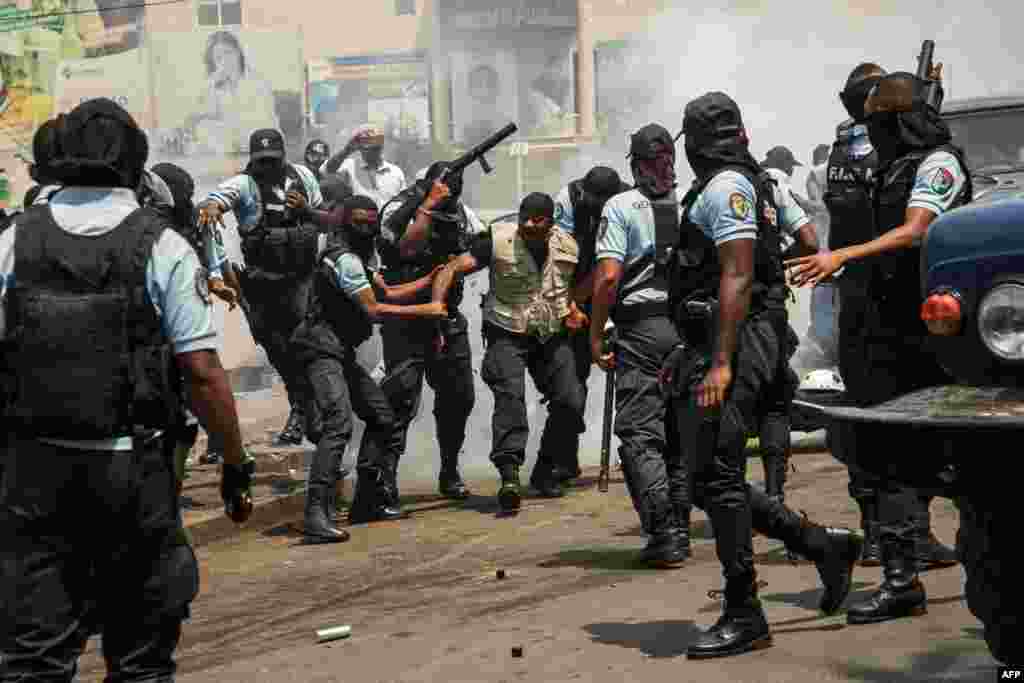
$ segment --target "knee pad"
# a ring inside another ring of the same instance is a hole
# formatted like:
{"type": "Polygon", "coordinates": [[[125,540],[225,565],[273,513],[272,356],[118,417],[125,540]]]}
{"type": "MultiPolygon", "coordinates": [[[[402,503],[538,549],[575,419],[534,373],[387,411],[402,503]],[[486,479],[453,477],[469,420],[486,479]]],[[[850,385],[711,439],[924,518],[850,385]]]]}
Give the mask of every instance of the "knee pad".
{"type": "Polygon", "coordinates": [[[158,623],[169,618],[185,619],[189,612],[189,606],[199,593],[199,569],[195,555],[191,547],[176,535],[162,547],[158,561],[152,564],[152,573],[146,579],[144,585],[144,596],[138,607],[144,610],[147,623],[158,623]]]}

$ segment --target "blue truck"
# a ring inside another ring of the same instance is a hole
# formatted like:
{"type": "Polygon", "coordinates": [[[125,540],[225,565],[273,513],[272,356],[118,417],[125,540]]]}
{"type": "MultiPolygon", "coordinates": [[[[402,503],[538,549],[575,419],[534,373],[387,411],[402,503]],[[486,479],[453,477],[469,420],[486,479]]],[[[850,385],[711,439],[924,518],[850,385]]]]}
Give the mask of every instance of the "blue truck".
{"type": "MultiPolygon", "coordinates": [[[[1024,584],[1017,576],[1014,549],[1020,538],[1018,499],[1024,492],[1020,449],[1024,443],[1024,96],[973,99],[946,103],[941,113],[954,132],[954,142],[965,149],[975,184],[975,201],[942,216],[931,225],[922,245],[921,317],[930,332],[927,342],[953,380],[950,384],[920,390],[871,407],[845,406],[841,395],[798,395],[797,408],[816,413],[826,421],[854,421],[884,431],[893,447],[883,452],[843,453],[841,459],[854,462],[865,469],[953,499],[961,512],[957,548],[966,576],[966,599],[971,612],[984,623],[986,640],[994,657],[1004,663],[1019,662],[1024,648],[1024,584]]],[[[844,445],[832,441],[833,452],[844,445]]]]}

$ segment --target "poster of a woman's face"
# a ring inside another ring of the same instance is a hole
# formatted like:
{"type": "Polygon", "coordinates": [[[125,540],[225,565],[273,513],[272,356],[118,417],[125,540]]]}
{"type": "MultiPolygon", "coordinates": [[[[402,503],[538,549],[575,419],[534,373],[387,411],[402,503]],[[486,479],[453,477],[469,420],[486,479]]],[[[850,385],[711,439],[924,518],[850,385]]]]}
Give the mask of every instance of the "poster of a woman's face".
{"type": "Polygon", "coordinates": [[[227,87],[238,82],[244,77],[246,69],[246,60],[239,41],[235,36],[227,32],[218,32],[211,36],[206,53],[206,66],[208,76],[214,87],[227,87]]]}

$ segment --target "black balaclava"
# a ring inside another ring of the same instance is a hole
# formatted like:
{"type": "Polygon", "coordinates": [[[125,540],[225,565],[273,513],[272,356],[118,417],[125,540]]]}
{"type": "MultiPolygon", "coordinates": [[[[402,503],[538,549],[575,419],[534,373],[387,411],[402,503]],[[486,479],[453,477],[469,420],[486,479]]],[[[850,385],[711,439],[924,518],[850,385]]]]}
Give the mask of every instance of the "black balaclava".
{"type": "Polygon", "coordinates": [[[583,178],[581,184],[583,192],[582,202],[586,211],[593,214],[599,214],[605,204],[611,197],[624,191],[625,187],[619,175],[614,169],[604,166],[595,166],[583,178]]]}
{"type": "Polygon", "coordinates": [[[145,134],[137,125],[131,115],[118,104],[107,98],[96,98],[82,103],[66,115],[59,115],[55,122],[58,138],[57,149],[49,167],[53,180],[67,186],[108,187],[121,187],[138,190],[148,155],[148,142],[145,134]]]}
{"type": "Polygon", "coordinates": [[[344,199],[342,204],[343,212],[343,218],[340,237],[362,258],[366,259],[372,254],[376,238],[380,235],[381,229],[378,208],[375,202],[371,198],[360,195],[353,195],[344,199]]]}
{"type": "Polygon", "coordinates": [[[308,144],[305,150],[304,159],[307,165],[314,173],[318,173],[319,169],[330,156],[330,149],[327,143],[322,140],[316,139],[308,144]]]}
{"type": "Polygon", "coordinates": [[[880,166],[884,166],[913,151],[931,149],[952,141],[952,135],[947,125],[936,110],[924,101],[925,82],[908,72],[897,72],[886,76],[880,80],[865,102],[869,138],[879,157],[880,166]]]}
{"type": "MultiPolygon", "coordinates": [[[[447,177],[445,183],[448,187],[450,191],[450,196],[435,209],[441,213],[455,214],[458,208],[458,204],[463,190],[463,181],[461,173],[447,177]]],[[[425,177],[427,194],[429,193],[434,181],[440,178],[446,169],[450,167],[450,164],[446,162],[434,162],[428,169],[425,177]]]]}
{"type": "Polygon", "coordinates": [[[696,183],[702,183],[724,166],[742,166],[758,174],[762,169],[749,151],[749,142],[738,106],[732,98],[722,92],[710,92],[688,103],[684,111],[683,130],[687,158],[696,176],[696,183]]]}
{"type": "Polygon", "coordinates": [[[152,167],[151,172],[160,177],[167,185],[171,192],[174,202],[173,212],[177,223],[183,226],[192,226],[195,210],[193,198],[195,188],[195,184],[191,175],[184,169],[174,164],[168,163],[161,163],[152,167]]]}
{"type": "Polygon", "coordinates": [[[34,136],[32,145],[34,161],[30,170],[30,177],[41,185],[51,184],[52,178],[51,161],[60,154],[58,127],[56,121],[52,119],[43,123],[37,130],[34,136]]]}
{"type": "Polygon", "coordinates": [[[648,124],[631,136],[630,150],[631,168],[637,189],[649,199],[658,199],[664,197],[676,187],[675,156],[675,144],[669,132],[663,127],[657,124],[648,124]]]}
{"type": "Polygon", "coordinates": [[[286,165],[286,161],[280,158],[266,157],[261,159],[251,160],[244,170],[245,173],[252,176],[258,183],[282,187],[284,186],[287,174],[286,165]]]}
{"type": "Polygon", "coordinates": [[[864,63],[857,66],[847,79],[843,90],[839,94],[839,98],[847,112],[855,122],[862,123],[867,119],[864,110],[864,105],[868,96],[877,84],[887,74],[879,65],[872,63],[864,63]]]}

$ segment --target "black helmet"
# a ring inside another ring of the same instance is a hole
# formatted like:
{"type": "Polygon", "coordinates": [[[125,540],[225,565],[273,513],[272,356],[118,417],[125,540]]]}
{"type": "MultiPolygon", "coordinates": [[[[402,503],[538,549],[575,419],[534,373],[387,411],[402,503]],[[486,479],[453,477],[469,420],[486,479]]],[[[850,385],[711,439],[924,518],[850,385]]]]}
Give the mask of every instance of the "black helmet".
{"type": "Polygon", "coordinates": [[[318,139],[314,139],[308,143],[305,150],[304,157],[306,162],[314,172],[330,157],[330,150],[329,146],[325,141],[318,139]]]}
{"type": "Polygon", "coordinates": [[[623,183],[617,171],[607,166],[595,166],[582,178],[582,188],[588,194],[606,200],[622,191],[623,183]]]}
{"type": "Polygon", "coordinates": [[[674,151],[675,142],[670,133],[661,125],[652,123],[643,127],[630,137],[630,149],[628,157],[635,159],[646,159],[653,158],[656,154],[660,145],[674,151]]]}
{"type": "Polygon", "coordinates": [[[738,105],[730,96],[721,92],[710,92],[688,103],[685,107],[681,133],[686,136],[686,147],[698,147],[713,143],[719,140],[734,140],[738,138],[746,139],[745,128],[738,105]]]}
{"type": "Polygon", "coordinates": [[[112,100],[105,98],[96,98],[82,103],[67,114],[58,116],[56,122],[59,148],[51,164],[53,179],[62,184],[96,187],[126,187],[134,190],[139,187],[149,150],[146,136],[128,112],[112,100]]]}

